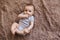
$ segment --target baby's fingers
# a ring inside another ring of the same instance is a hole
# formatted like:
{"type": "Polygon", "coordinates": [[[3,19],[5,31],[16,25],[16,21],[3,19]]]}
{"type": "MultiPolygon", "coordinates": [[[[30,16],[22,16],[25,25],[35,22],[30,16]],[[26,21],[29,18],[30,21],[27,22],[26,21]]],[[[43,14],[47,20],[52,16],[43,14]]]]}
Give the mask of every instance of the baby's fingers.
{"type": "Polygon", "coordinates": [[[31,31],[25,30],[25,33],[29,33],[31,31]]]}

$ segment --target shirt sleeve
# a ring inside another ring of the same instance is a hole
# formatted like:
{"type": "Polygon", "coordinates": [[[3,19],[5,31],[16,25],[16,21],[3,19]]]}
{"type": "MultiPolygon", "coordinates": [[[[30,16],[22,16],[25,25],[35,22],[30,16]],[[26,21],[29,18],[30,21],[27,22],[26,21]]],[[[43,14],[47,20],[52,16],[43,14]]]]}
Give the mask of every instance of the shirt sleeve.
{"type": "Polygon", "coordinates": [[[34,22],[34,16],[32,16],[28,19],[32,22],[34,22]]]}

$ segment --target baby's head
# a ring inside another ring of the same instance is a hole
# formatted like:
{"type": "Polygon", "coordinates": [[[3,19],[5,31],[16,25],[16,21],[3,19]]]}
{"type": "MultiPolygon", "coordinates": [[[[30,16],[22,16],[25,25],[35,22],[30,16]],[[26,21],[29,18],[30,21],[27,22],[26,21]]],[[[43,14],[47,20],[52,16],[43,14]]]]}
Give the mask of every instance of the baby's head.
{"type": "Polygon", "coordinates": [[[24,8],[24,13],[29,15],[29,16],[34,14],[34,13],[35,8],[34,5],[30,4],[27,4],[24,8]]]}

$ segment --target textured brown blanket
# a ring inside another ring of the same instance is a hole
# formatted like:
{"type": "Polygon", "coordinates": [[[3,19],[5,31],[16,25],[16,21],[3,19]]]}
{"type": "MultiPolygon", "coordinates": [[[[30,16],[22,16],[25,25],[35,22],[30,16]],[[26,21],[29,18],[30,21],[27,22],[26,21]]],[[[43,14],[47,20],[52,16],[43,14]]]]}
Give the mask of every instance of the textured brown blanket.
{"type": "Polygon", "coordinates": [[[60,40],[60,0],[0,0],[0,40],[60,40]],[[23,5],[24,7],[25,3],[30,3],[34,4],[35,8],[35,22],[34,27],[29,35],[23,36],[16,35],[14,36],[11,34],[10,29],[12,24],[15,20],[18,14],[23,10],[23,5]]]}

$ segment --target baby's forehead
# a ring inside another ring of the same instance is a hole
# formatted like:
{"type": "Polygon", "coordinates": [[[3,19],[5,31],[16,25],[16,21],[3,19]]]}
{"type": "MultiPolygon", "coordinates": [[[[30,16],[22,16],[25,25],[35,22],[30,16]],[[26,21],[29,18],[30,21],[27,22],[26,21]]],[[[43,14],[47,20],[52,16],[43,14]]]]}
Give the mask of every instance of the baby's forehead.
{"type": "Polygon", "coordinates": [[[33,7],[33,5],[27,5],[24,7],[33,7]]]}
{"type": "Polygon", "coordinates": [[[25,8],[35,8],[31,5],[26,5],[25,8]]]}
{"type": "Polygon", "coordinates": [[[31,5],[27,6],[29,5],[25,6],[25,9],[29,9],[33,10],[35,8],[31,5]]]}

